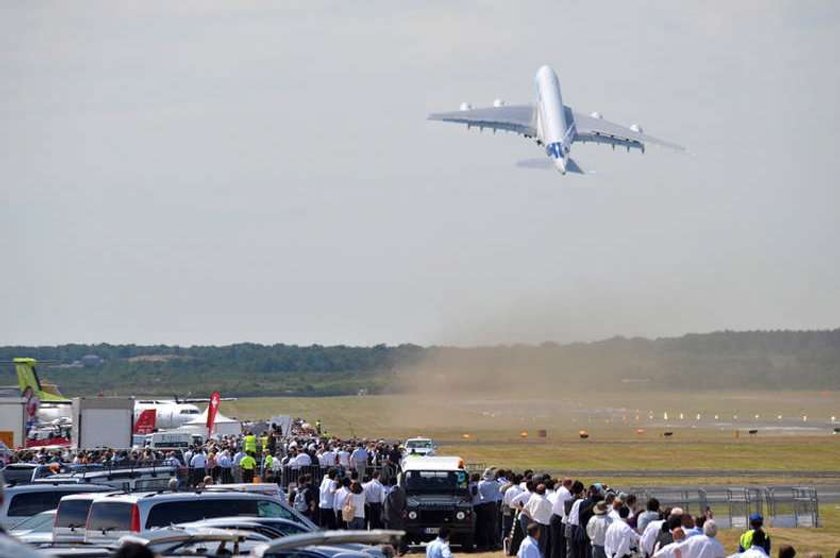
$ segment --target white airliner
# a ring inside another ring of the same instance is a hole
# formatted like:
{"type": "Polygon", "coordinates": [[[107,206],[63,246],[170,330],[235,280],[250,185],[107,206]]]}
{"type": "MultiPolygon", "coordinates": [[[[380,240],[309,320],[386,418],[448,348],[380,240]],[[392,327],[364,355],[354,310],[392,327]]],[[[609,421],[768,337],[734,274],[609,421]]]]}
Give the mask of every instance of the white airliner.
{"type": "Polygon", "coordinates": [[[537,72],[535,77],[537,98],[535,105],[508,105],[497,99],[490,108],[475,108],[464,102],[457,112],[431,114],[428,119],[466,124],[468,128],[474,127],[513,132],[535,139],[537,144],[545,147],[546,154],[553,162],[554,167],[563,174],[567,172],[584,173],[569,155],[573,142],[586,142],[601,143],[626,147],[628,151],[634,147],[644,153],[646,143],[658,145],[684,152],[684,147],[649,136],[636,124],[626,127],[606,121],[597,112],[586,115],[573,111],[570,107],[563,105],[559,81],[554,71],[549,66],[542,66],[537,72]]]}
{"type": "Polygon", "coordinates": [[[136,400],[134,407],[134,418],[136,422],[139,419],[142,412],[146,410],[155,410],[155,428],[162,429],[175,429],[193,420],[197,417],[201,415],[201,410],[195,405],[191,403],[184,403],[173,400],[136,400]]]}

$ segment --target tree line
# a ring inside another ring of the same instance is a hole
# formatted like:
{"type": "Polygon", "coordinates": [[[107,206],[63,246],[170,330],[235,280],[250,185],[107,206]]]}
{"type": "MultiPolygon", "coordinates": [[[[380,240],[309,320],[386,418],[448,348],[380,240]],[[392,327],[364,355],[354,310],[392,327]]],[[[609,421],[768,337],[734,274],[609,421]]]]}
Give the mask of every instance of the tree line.
{"type": "Polygon", "coordinates": [[[515,385],[535,381],[559,382],[570,387],[611,383],[624,389],[710,389],[727,388],[840,389],[840,329],[816,331],[727,331],[654,339],[619,337],[591,343],[516,345],[466,348],[410,345],[364,347],[243,343],[224,346],[70,344],[55,346],[0,346],[0,384],[16,384],[13,367],[8,363],[16,356],[34,357],[41,362],[38,375],[58,384],[65,395],[206,395],[215,388],[230,396],[269,395],[314,396],[393,392],[425,386],[445,389],[454,385],[481,392],[483,386],[515,385]]]}

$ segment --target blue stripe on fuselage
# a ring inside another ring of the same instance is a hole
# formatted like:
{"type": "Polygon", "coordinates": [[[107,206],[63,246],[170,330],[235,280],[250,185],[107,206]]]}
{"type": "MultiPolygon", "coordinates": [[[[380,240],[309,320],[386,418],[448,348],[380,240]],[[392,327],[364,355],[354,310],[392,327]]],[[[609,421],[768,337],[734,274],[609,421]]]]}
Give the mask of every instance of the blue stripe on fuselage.
{"type": "Polygon", "coordinates": [[[555,159],[563,158],[564,154],[564,145],[560,142],[556,142],[550,144],[546,146],[546,151],[547,155],[555,159]]]}

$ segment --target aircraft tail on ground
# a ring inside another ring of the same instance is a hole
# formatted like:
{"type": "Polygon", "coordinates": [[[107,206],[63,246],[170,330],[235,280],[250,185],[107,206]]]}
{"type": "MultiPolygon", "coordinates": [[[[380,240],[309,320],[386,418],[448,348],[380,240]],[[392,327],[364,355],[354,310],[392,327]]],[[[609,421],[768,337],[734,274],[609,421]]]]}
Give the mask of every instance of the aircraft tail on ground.
{"type": "Polygon", "coordinates": [[[30,358],[14,358],[14,363],[18,379],[18,383],[21,391],[21,395],[26,395],[27,390],[31,390],[32,394],[37,395],[41,402],[68,402],[69,400],[60,394],[56,388],[45,390],[38,377],[35,367],[37,360],[30,358]]]}
{"type": "Polygon", "coordinates": [[[142,411],[134,425],[134,434],[149,434],[155,431],[156,425],[156,409],[147,409],[142,411]]]}

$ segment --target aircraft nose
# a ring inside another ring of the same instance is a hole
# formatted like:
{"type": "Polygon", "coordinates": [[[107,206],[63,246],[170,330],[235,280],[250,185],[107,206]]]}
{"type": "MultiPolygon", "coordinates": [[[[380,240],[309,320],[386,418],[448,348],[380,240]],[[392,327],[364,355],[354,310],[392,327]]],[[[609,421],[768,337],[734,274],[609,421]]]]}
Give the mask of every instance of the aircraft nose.
{"type": "Polygon", "coordinates": [[[554,160],[555,163],[555,167],[558,171],[559,172],[564,175],[566,174],[566,163],[564,159],[562,158],[558,158],[554,160]]]}

